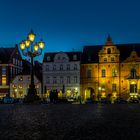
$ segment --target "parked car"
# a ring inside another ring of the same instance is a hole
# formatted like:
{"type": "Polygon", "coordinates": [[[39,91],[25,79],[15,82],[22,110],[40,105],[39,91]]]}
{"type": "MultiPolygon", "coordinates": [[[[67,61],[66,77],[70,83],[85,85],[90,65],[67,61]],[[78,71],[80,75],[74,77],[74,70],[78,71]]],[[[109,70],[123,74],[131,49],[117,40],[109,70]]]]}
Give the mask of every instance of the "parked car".
{"type": "Polygon", "coordinates": [[[131,99],[127,102],[132,103],[140,103],[139,99],[131,99]]]}
{"type": "Polygon", "coordinates": [[[3,103],[8,103],[6,104],[10,103],[14,103],[15,99],[11,97],[4,97],[3,99],[3,103]]]}

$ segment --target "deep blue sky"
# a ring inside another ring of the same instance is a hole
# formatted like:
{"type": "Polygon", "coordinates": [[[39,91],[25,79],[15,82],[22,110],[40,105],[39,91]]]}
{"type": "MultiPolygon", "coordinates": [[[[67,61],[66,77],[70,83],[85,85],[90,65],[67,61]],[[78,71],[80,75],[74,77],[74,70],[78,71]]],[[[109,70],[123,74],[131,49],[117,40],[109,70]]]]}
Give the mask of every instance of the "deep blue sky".
{"type": "Polygon", "coordinates": [[[89,45],[104,44],[107,36],[109,34],[111,35],[115,43],[127,43],[140,42],[140,4],[139,0],[0,0],[0,46],[9,46],[19,42],[24,39],[30,30],[32,28],[37,35],[36,40],[37,42],[41,37],[45,42],[45,52],[62,51],[70,51],[74,48],[76,50],[82,50],[83,45],[89,45]]]}

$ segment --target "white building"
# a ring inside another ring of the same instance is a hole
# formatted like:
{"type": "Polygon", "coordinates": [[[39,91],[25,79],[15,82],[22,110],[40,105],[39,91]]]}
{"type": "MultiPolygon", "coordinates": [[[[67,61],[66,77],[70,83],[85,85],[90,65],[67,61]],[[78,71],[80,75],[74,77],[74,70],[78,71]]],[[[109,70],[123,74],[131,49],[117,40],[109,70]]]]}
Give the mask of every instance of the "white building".
{"type": "Polygon", "coordinates": [[[60,52],[56,53],[45,53],[43,63],[43,93],[48,96],[50,90],[56,90],[59,92],[58,96],[60,97],[62,96],[71,97],[80,95],[80,66],[81,52],[60,52]]]}
{"type": "MultiPolygon", "coordinates": [[[[20,98],[24,98],[25,95],[27,95],[28,90],[31,80],[30,75],[17,75],[10,84],[10,95],[11,97],[20,98]]],[[[42,97],[41,96],[41,83],[35,75],[34,77],[34,81],[36,88],[38,96],[42,97]]]]}

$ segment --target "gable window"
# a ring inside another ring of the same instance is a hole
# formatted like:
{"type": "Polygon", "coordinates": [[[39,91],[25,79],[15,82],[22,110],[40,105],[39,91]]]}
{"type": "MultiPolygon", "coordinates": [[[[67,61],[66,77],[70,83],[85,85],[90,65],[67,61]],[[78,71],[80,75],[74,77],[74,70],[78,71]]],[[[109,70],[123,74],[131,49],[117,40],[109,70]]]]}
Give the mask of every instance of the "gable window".
{"type": "Polygon", "coordinates": [[[131,69],[131,78],[136,78],[136,69],[132,68],[134,69],[131,69]]]}
{"type": "Polygon", "coordinates": [[[111,54],[111,48],[107,48],[107,54],[111,54]]]}
{"type": "Polygon", "coordinates": [[[102,77],[106,77],[106,70],[104,69],[102,69],[102,77]]]}

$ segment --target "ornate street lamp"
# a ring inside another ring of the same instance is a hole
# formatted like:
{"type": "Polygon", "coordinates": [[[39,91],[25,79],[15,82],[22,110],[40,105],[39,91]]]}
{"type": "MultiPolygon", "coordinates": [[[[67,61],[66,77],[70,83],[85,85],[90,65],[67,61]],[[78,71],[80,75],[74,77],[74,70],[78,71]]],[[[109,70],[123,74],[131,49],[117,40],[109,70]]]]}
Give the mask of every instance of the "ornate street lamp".
{"type": "Polygon", "coordinates": [[[35,38],[36,36],[33,32],[32,30],[28,35],[27,39],[22,41],[20,44],[20,47],[22,51],[22,54],[27,57],[30,57],[31,59],[31,82],[29,88],[28,93],[26,97],[27,102],[33,102],[39,99],[39,97],[37,95],[36,88],[35,90],[34,77],[34,57],[38,56],[42,54],[42,51],[44,47],[44,43],[41,39],[38,43],[34,43],[35,38]]]}

